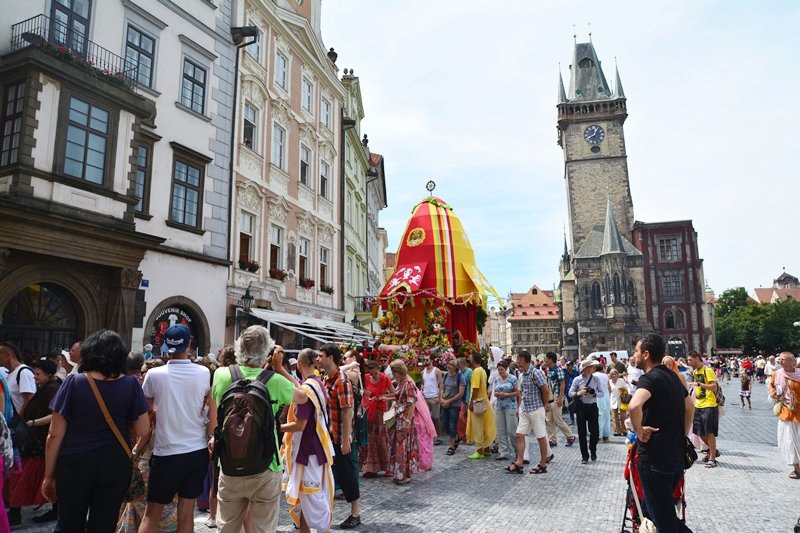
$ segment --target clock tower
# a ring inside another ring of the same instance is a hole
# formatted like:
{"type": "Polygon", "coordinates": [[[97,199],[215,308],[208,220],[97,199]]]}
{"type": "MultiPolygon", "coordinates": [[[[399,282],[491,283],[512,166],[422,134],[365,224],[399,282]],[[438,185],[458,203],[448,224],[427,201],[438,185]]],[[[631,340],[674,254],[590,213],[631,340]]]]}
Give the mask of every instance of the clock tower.
{"type": "Polygon", "coordinates": [[[606,214],[606,199],[610,196],[616,219],[623,236],[630,239],[634,215],[628,175],[624,131],[624,122],[627,117],[626,102],[618,71],[616,71],[616,82],[613,92],[607,81],[592,43],[575,43],[573,62],[570,68],[569,92],[565,92],[563,81],[559,72],[558,141],[563,150],[565,165],[564,170],[569,212],[569,236],[572,251],[579,250],[594,226],[603,224],[606,214]]]}
{"type": "Polygon", "coordinates": [[[632,244],[634,215],[626,157],[624,123],[627,117],[626,102],[618,70],[614,90],[609,86],[593,45],[589,43],[575,43],[568,93],[559,74],[558,122],[558,142],[564,153],[564,177],[567,191],[569,223],[560,269],[560,281],[557,299],[561,307],[563,354],[572,359],[581,358],[592,352],[630,350],[635,340],[654,329],[643,319],[645,290],[642,253],[632,244]]]}

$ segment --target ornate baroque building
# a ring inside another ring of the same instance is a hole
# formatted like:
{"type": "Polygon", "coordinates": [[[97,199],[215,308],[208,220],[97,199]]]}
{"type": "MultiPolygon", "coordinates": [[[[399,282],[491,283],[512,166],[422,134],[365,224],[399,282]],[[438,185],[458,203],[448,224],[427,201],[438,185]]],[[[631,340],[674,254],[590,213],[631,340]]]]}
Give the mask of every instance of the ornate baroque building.
{"type": "Polygon", "coordinates": [[[622,349],[631,350],[637,339],[650,332],[658,332],[667,339],[670,353],[681,356],[691,349],[703,351],[714,331],[705,327],[706,308],[702,266],[697,247],[697,239],[690,220],[649,224],[635,221],[628,173],[624,126],[627,116],[627,102],[617,69],[613,88],[608,84],[593,43],[575,43],[568,93],[559,76],[558,122],[559,142],[564,154],[569,217],[569,233],[560,263],[560,283],[557,296],[562,312],[563,354],[574,359],[595,351],[622,349]]]}
{"type": "Polygon", "coordinates": [[[558,352],[561,342],[561,334],[559,309],[554,299],[554,290],[542,290],[535,285],[525,293],[510,293],[508,325],[511,331],[511,338],[510,353],[517,354],[524,348],[534,355],[553,351],[558,352]]]}

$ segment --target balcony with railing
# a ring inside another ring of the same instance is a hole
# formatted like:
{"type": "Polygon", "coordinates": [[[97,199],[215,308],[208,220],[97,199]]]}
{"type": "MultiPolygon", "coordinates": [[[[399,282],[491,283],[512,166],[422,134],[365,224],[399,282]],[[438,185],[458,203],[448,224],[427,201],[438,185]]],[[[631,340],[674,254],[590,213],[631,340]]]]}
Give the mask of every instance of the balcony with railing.
{"type": "Polygon", "coordinates": [[[136,86],[137,68],[135,64],[86,38],[86,35],[44,15],[39,15],[12,25],[11,53],[34,47],[60,60],[80,68],[88,75],[96,79],[105,81],[117,86],[131,90],[136,86]]]}

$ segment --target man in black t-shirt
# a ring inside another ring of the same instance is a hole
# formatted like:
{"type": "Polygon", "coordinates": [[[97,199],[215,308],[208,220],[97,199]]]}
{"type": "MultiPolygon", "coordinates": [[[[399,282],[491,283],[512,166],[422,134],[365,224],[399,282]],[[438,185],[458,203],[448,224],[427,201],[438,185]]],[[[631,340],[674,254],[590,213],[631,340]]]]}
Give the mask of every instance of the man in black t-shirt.
{"type": "Polygon", "coordinates": [[[692,401],[677,374],[662,365],[666,345],[660,336],[651,334],[638,341],[634,358],[636,366],[646,372],[639,380],[637,388],[629,405],[629,413],[633,427],[639,439],[639,462],[638,469],[644,493],[645,502],[649,515],[660,533],[692,532],[676,515],[672,494],[684,470],[684,453],[686,437],[692,426],[694,409],[692,401]]]}

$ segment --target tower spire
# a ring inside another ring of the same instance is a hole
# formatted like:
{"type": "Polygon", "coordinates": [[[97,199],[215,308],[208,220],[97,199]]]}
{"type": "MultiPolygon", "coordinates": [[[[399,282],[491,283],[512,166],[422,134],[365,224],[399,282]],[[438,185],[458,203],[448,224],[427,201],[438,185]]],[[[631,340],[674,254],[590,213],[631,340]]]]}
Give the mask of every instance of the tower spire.
{"type": "Polygon", "coordinates": [[[570,68],[571,72],[570,84],[568,96],[570,101],[589,102],[603,100],[608,100],[612,98],[610,87],[602,70],[601,63],[591,42],[575,43],[573,61],[570,68]]]}
{"type": "Polygon", "coordinates": [[[560,68],[560,63],[559,66],[559,89],[558,87],[559,94],[558,99],[558,103],[564,103],[568,102],[564,86],[560,68]]]}
{"type": "Polygon", "coordinates": [[[623,243],[614,214],[609,193],[607,196],[607,208],[603,238],[601,250],[601,256],[616,253],[624,253],[623,243]]]}
{"type": "Polygon", "coordinates": [[[615,96],[618,98],[625,98],[624,92],[619,72],[618,67],[616,64],[616,57],[615,59],[615,72],[616,76],[615,85],[615,91],[616,89],[615,96]]]}

